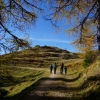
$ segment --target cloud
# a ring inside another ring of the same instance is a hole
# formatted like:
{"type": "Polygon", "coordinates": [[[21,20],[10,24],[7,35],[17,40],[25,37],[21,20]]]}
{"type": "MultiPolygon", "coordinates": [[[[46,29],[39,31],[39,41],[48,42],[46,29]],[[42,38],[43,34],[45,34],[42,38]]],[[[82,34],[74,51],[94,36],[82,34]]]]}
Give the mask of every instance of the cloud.
{"type": "Polygon", "coordinates": [[[40,41],[53,42],[66,43],[71,43],[68,41],[63,40],[51,39],[44,39],[40,38],[38,39],[34,38],[30,38],[33,40],[40,41]]]}

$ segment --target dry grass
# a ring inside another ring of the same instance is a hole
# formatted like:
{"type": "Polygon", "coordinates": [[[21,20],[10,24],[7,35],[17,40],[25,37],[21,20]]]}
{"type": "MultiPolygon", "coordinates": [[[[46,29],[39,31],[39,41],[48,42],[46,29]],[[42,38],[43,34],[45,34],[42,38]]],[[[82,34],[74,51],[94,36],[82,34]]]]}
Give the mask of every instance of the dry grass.
{"type": "Polygon", "coordinates": [[[40,47],[38,46],[31,49],[25,50],[24,50],[20,52],[17,52],[10,54],[5,55],[1,57],[1,63],[3,64],[10,65],[10,62],[14,62],[18,65],[16,66],[22,65],[20,66],[24,66],[28,64],[28,65],[30,64],[34,67],[41,67],[39,68],[43,67],[47,67],[52,63],[56,62],[60,64],[62,62],[64,62],[65,64],[66,60],[74,58],[77,58],[77,55],[73,53],[71,53],[65,50],[60,49],[55,47],[50,47],[46,46],[40,47]]]}

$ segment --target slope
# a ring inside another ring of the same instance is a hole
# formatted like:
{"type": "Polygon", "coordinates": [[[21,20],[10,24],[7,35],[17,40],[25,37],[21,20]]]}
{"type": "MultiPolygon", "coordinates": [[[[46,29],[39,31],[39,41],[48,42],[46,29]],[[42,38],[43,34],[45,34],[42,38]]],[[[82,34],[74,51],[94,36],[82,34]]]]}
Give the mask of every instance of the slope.
{"type": "Polygon", "coordinates": [[[36,46],[31,49],[24,50],[19,52],[9,53],[11,54],[2,55],[1,59],[1,63],[4,64],[8,64],[9,66],[9,64],[21,66],[27,66],[25,65],[32,67],[37,67],[41,68],[43,67],[47,67],[52,63],[57,62],[59,65],[63,60],[63,62],[69,59],[74,59],[78,58],[77,54],[76,53],[72,53],[66,50],[61,49],[56,47],[44,46],[36,46]]]}
{"type": "MultiPolygon", "coordinates": [[[[57,74],[53,74],[53,73],[48,77],[46,77],[46,76],[40,79],[40,84],[38,85],[34,88],[29,91],[20,98],[20,100],[46,100],[44,99],[48,100],[52,100],[50,99],[55,100],[100,100],[100,95],[99,97],[100,89],[100,69],[98,65],[96,67],[95,65],[99,63],[97,61],[96,63],[92,65],[86,69],[77,70],[73,71],[72,71],[71,72],[69,67],[68,70],[67,75],[62,75],[59,73],[59,69],[57,70],[57,74]]],[[[72,68],[70,69],[72,70],[72,68]]]]}

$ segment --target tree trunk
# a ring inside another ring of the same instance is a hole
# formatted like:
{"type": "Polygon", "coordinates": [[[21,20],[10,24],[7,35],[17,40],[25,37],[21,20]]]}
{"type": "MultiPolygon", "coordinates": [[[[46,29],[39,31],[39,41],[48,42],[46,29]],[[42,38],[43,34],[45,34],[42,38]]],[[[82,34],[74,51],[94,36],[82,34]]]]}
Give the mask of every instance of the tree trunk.
{"type": "Polygon", "coordinates": [[[98,14],[98,28],[97,26],[98,32],[97,37],[98,49],[98,54],[100,57],[100,0],[98,0],[98,5],[99,5],[97,10],[98,14]]]}
{"type": "MultiPolygon", "coordinates": [[[[100,57],[100,31],[98,31],[97,37],[98,49],[98,53],[100,57]]],[[[100,25],[99,28],[100,30],[100,25]]]]}

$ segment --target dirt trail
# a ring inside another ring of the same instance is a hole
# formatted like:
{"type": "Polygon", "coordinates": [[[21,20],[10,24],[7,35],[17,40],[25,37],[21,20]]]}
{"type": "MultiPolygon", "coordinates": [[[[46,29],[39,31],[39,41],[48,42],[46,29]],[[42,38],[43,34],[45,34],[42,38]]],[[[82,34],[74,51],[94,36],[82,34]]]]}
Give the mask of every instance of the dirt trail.
{"type": "Polygon", "coordinates": [[[69,97],[73,95],[70,93],[69,87],[70,89],[70,84],[68,84],[72,81],[73,81],[75,80],[71,79],[71,75],[63,75],[65,74],[61,75],[58,70],[56,74],[53,73],[49,75],[51,76],[47,77],[45,77],[40,80],[42,80],[40,84],[33,89],[34,90],[28,91],[30,92],[26,94],[20,99],[23,100],[52,100],[50,99],[55,100],[71,100],[67,98],[71,98],[69,97]]]}

